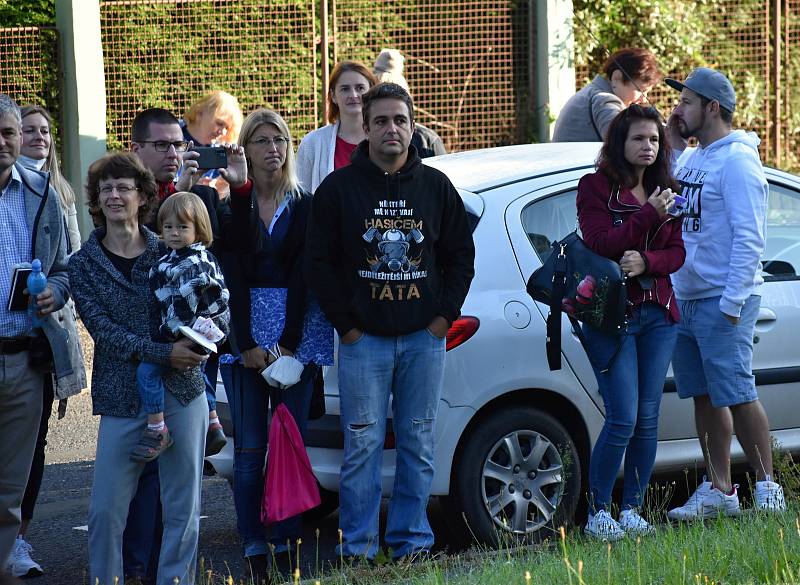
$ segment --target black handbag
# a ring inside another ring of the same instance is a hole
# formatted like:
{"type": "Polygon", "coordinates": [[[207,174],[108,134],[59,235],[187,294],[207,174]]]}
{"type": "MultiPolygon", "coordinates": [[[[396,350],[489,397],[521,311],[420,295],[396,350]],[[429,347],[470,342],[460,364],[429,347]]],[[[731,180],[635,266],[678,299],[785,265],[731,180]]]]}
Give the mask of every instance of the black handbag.
{"type": "Polygon", "coordinates": [[[625,332],[626,323],[627,295],[625,278],[619,264],[590,250],[575,231],[559,241],[553,242],[551,251],[541,267],[532,274],[527,283],[527,292],[535,300],[549,305],[550,309],[547,321],[547,340],[546,344],[548,364],[551,371],[561,369],[561,313],[565,312],[585,349],[585,345],[579,322],[583,322],[604,332],[613,334],[625,332]]]}

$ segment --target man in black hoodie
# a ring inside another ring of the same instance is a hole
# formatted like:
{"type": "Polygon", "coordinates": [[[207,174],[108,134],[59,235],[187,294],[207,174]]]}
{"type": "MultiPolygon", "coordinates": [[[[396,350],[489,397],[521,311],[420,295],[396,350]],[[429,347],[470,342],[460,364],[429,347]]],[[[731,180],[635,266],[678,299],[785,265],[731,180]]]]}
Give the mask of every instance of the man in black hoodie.
{"type": "Polygon", "coordinates": [[[307,240],[306,277],[324,312],[340,335],[338,366],[340,405],[345,444],[340,486],[340,523],[343,555],[373,558],[377,552],[381,481],[380,472],[388,406],[391,395],[397,454],[394,488],[388,514],[385,541],[396,559],[430,551],[434,538],[425,512],[433,474],[434,426],[443,379],[446,333],[459,314],[474,273],[474,245],[464,205],[448,178],[436,169],[422,165],[414,146],[409,147],[414,128],[413,103],[407,92],[397,84],[386,83],[375,86],[361,97],[366,139],[355,151],[351,165],[333,172],[324,180],[314,196],[307,240]]]}

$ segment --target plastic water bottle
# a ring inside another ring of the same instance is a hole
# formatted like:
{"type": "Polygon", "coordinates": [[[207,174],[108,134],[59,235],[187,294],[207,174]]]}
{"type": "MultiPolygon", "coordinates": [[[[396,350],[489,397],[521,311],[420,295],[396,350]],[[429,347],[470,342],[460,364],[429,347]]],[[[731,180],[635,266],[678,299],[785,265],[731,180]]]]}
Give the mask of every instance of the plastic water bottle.
{"type": "Polygon", "coordinates": [[[33,327],[41,327],[42,323],[41,319],[37,315],[37,310],[35,296],[44,292],[47,285],[47,279],[41,268],[41,261],[35,258],[32,262],[32,270],[27,279],[27,287],[30,298],[29,309],[28,309],[31,319],[33,327]]]}

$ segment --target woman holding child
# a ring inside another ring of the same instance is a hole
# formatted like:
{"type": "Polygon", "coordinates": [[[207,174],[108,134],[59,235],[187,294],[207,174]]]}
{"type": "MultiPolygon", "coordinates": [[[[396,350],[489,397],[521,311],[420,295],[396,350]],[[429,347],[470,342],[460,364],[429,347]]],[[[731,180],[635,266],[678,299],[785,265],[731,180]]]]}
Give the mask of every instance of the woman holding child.
{"type": "Polygon", "coordinates": [[[616,540],[625,536],[650,533],[654,529],[640,514],[655,458],[659,410],[663,386],[675,343],[679,315],[669,275],[680,268],[685,258],[680,221],[668,213],[674,203],[676,183],[670,174],[670,152],[659,115],[655,109],[632,104],[612,120],[597,162],[597,172],[584,176],[579,183],[577,201],[578,218],[584,241],[596,253],[619,262],[626,276],[629,306],[627,330],[619,335],[606,334],[590,326],[583,325],[587,351],[605,406],[605,423],[591,454],[589,477],[589,517],[585,533],[606,540],[616,540]],[[624,454],[624,489],[619,523],[610,515],[611,493],[624,454]]]}
{"type": "Polygon", "coordinates": [[[110,585],[123,580],[122,539],[129,507],[143,466],[129,457],[143,434],[147,416],[141,404],[136,382],[137,365],[143,361],[170,367],[163,380],[166,387],[164,411],[175,444],[159,456],[164,527],[157,584],[193,583],[196,562],[203,455],[208,417],[201,366],[205,356],[190,350],[191,342],[183,339],[171,343],[154,341],[159,315],[148,280],[151,268],[168,250],[155,234],[144,227],[158,201],[157,186],[152,174],[130,153],[110,153],[91,165],[85,189],[90,211],[98,227],[69,262],[71,289],[79,312],[95,343],[92,382],[93,413],[101,415],[89,516],[90,582],[110,585]]]}
{"type": "Polygon", "coordinates": [[[249,180],[240,188],[232,188],[231,204],[235,217],[243,217],[238,207],[254,205],[259,215],[253,218],[262,235],[258,251],[229,258],[223,265],[230,290],[231,322],[239,354],[220,357],[221,371],[230,405],[234,428],[234,498],[237,514],[237,525],[250,571],[257,583],[266,578],[272,544],[276,554],[285,553],[301,534],[301,517],[296,516],[272,526],[269,540],[260,519],[264,479],[263,467],[267,449],[269,409],[284,403],[296,421],[302,436],[305,432],[314,383],[320,366],[333,364],[333,329],[324,318],[317,303],[310,298],[302,274],[303,256],[310,196],[298,186],[292,140],[288,126],[281,116],[272,110],[260,109],[250,114],[243,124],[240,137],[247,159],[249,180]],[[266,383],[260,372],[280,355],[293,356],[305,366],[299,379],[294,385],[282,390],[266,383]]]}

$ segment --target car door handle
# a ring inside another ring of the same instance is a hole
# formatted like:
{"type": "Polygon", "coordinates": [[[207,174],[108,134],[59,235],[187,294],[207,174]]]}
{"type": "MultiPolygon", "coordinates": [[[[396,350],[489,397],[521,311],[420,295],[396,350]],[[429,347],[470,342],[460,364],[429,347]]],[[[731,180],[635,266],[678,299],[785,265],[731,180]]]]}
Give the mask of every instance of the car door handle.
{"type": "Polygon", "coordinates": [[[777,316],[775,312],[770,309],[766,308],[760,308],[757,319],[757,323],[765,323],[775,321],[777,320],[777,316]]]}

